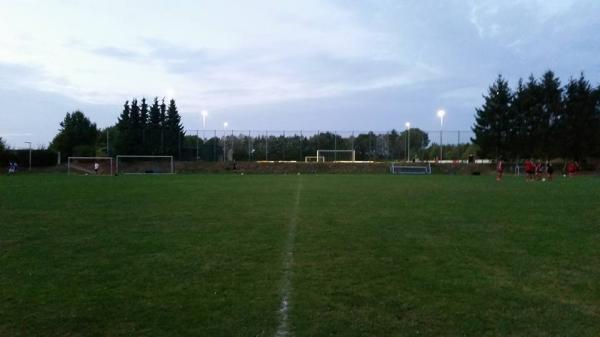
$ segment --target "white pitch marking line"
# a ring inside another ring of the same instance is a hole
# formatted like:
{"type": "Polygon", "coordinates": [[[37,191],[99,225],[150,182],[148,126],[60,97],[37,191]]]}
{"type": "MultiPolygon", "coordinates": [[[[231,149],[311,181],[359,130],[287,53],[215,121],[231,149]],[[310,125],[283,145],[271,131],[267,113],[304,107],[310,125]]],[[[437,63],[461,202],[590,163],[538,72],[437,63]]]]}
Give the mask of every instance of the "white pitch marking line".
{"type": "Polygon", "coordinates": [[[283,264],[284,273],[281,288],[281,299],[278,312],[279,314],[279,324],[275,336],[278,337],[290,336],[291,334],[289,330],[289,312],[291,289],[291,285],[293,273],[292,269],[294,261],[294,257],[293,253],[294,249],[294,244],[296,233],[297,220],[300,202],[300,197],[302,186],[302,178],[298,178],[298,183],[293,207],[290,216],[287,228],[287,236],[284,251],[285,252],[283,264]]]}

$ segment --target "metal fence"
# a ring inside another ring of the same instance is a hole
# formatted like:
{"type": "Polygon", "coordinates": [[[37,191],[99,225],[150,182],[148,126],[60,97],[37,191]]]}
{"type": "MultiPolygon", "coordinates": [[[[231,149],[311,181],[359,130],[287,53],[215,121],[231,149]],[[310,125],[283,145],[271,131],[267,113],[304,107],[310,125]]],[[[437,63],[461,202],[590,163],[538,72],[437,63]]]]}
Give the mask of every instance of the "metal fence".
{"type": "MultiPolygon", "coordinates": [[[[307,156],[315,156],[317,150],[355,150],[357,161],[375,161],[421,159],[434,159],[442,157],[446,159],[465,159],[471,142],[472,132],[461,130],[423,131],[416,129],[398,131],[334,131],[312,130],[186,130],[184,139],[180,141],[180,148],[176,156],[180,160],[225,161],[304,161],[307,156]],[[443,146],[440,152],[440,142],[443,146]]],[[[334,160],[339,159],[334,152],[334,160]]]]}

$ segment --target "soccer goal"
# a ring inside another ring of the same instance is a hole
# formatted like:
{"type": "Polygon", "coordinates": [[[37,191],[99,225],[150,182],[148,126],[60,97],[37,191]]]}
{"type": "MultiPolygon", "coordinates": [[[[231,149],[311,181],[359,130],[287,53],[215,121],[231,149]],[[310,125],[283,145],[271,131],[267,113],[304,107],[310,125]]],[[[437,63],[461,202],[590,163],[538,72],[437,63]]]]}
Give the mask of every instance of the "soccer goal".
{"type": "Polygon", "coordinates": [[[68,175],[74,174],[83,175],[113,175],[113,158],[109,157],[68,157],[67,166],[68,171],[68,175]]]}
{"type": "Polygon", "coordinates": [[[431,167],[429,163],[427,163],[427,166],[409,166],[403,165],[399,163],[392,163],[390,167],[390,172],[393,174],[401,174],[422,175],[431,174],[431,167]]]}
{"type": "Polygon", "coordinates": [[[136,155],[118,155],[116,158],[116,174],[174,174],[174,167],[173,156],[136,155]]]}
{"type": "Polygon", "coordinates": [[[328,149],[323,150],[319,149],[316,154],[317,159],[323,158],[322,160],[323,162],[327,161],[336,162],[355,162],[355,150],[326,150],[328,149]]]}

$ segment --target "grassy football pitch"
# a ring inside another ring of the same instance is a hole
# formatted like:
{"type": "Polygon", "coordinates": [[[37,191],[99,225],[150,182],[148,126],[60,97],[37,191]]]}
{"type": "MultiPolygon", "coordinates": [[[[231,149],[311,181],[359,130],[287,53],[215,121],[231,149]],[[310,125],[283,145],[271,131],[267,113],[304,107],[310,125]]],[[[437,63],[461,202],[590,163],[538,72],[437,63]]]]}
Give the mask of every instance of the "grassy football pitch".
{"type": "Polygon", "coordinates": [[[594,177],[558,178],[553,182],[525,182],[522,178],[508,177],[497,183],[493,177],[449,176],[329,175],[193,175],[94,177],[50,175],[0,176],[0,336],[475,336],[600,336],[600,179],[594,177]]]}

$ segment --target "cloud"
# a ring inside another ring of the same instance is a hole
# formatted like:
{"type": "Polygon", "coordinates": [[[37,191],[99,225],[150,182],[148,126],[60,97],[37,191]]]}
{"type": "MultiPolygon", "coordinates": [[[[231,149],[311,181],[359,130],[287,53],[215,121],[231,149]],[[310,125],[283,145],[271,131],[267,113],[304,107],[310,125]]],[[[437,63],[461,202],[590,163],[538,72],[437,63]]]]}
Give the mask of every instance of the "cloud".
{"type": "MultiPolygon", "coordinates": [[[[205,2],[184,0],[170,3],[152,0],[86,2],[49,0],[42,2],[7,2],[0,14],[0,87],[61,103],[48,108],[58,109],[58,116],[83,104],[93,111],[95,106],[119,108],[127,98],[162,96],[168,89],[176,92],[180,111],[190,116],[191,123],[197,122],[197,113],[202,110],[245,116],[249,106],[255,115],[262,109],[284,124],[287,117],[282,111],[300,111],[292,106],[306,107],[312,115],[302,114],[303,118],[337,121],[344,115],[334,110],[336,105],[352,116],[359,115],[369,106],[378,106],[382,126],[399,111],[423,111],[422,123],[435,127],[438,121],[428,113],[442,104],[467,127],[479,98],[499,72],[511,81],[552,68],[563,80],[584,70],[593,82],[598,81],[600,42],[599,2],[590,0],[426,1],[367,0],[363,1],[275,0],[205,2]],[[68,11],[70,20],[63,20],[68,11]]],[[[43,109],[30,107],[29,123],[46,124],[48,119],[36,119],[33,111],[43,114],[43,109]]],[[[412,123],[419,125],[418,114],[410,115],[412,123]]],[[[254,119],[245,117],[243,122],[250,126],[254,119]]],[[[290,117],[290,125],[301,122],[290,117]]],[[[270,123],[266,116],[261,123],[270,123]]]]}
{"type": "Polygon", "coordinates": [[[13,88],[16,86],[20,86],[28,84],[26,83],[31,83],[40,79],[43,78],[43,74],[40,68],[14,63],[8,63],[0,62],[0,88],[13,88]]]}
{"type": "Polygon", "coordinates": [[[103,56],[111,57],[117,59],[121,60],[132,61],[138,59],[143,55],[135,51],[117,47],[109,46],[105,47],[101,47],[93,49],[93,52],[103,56]]]}
{"type": "Polygon", "coordinates": [[[81,110],[93,121],[102,127],[115,123],[119,111],[119,107],[83,103],[66,96],[60,94],[21,87],[13,88],[0,88],[0,99],[3,103],[3,107],[0,113],[0,136],[7,141],[11,147],[22,147],[25,141],[30,141],[37,145],[46,145],[56,135],[60,122],[64,119],[65,113],[77,110],[81,110]]]}

